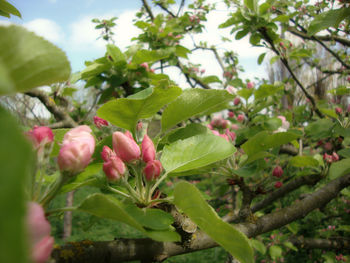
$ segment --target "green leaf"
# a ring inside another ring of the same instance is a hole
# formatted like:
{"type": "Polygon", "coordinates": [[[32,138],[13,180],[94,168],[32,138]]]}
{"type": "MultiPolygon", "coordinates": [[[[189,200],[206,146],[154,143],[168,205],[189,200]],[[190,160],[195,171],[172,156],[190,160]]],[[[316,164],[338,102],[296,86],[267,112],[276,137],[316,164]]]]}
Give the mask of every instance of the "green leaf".
{"type": "Polygon", "coordinates": [[[290,142],[300,137],[301,136],[293,132],[284,132],[276,133],[272,134],[266,131],[262,131],[257,134],[244,143],[241,148],[243,149],[248,156],[251,155],[255,154],[258,152],[267,150],[271,148],[277,147],[290,142]]]}
{"type": "Polygon", "coordinates": [[[246,89],[242,89],[237,91],[237,95],[238,95],[245,99],[246,100],[248,100],[252,95],[254,91],[253,89],[249,89],[245,88],[246,89]]]}
{"type": "Polygon", "coordinates": [[[313,35],[318,32],[324,29],[329,29],[327,28],[332,27],[337,28],[340,22],[349,16],[350,16],[350,10],[349,6],[348,8],[341,7],[341,8],[324,12],[316,16],[312,21],[308,29],[308,35],[313,35]]]}
{"type": "Polygon", "coordinates": [[[209,206],[200,192],[196,187],[187,182],[182,181],[176,185],[174,191],[174,204],[178,207],[197,225],[216,242],[229,252],[233,257],[237,259],[242,263],[254,263],[254,254],[247,237],[231,225],[221,220],[221,219],[215,212],[211,206],[209,206]]]}
{"type": "Polygon", "coordinates": [[[21,18],[21,13],[17,10],[18,9],[6,1],[2,0],[0,0],[0,11],[1,11],[8,14],[12,14],[21,18]]]}
{"type": "Polygon", "coordinates": [[[344,148],[346,149],[342,149],[337,152],[337,154],[345,158],[350,158],[350,148],[344,148]]]}
{"type": "Polygon", "coordinates": [[[48,85],[58,82],[68,80],[70,75],[70,66],[68,61],[64,52],[49,42],[19,26],[12,25],[10,26],[0,26],[0,79],[0,96],[11,93],[26,91],[39,86],[48,85]]]}
{"type": "Polygon", "coordinates": [[[334,163],[332,163],[332,164],[329,171],[329,178],[332,179],[332,180],[342,176],[345,175],[350,172],[350,158],[347,158],[334,163]]]}
{"type": "Polygon", "coordinates": [[[164,212],[163,210],[151,208],[138,208],[135,204],[131,203],[129,203],[123,206],[126,212],[130,215],[144,227],[155,230],[166,230],[170,228],[170,226],[174,221],[173,217],[168,213],[164,212]]]}
{"type": "Polygon", "coordinates": [[[247,29],[244,29],[240,31],[237,32],[235,36],[235,39],[238,40],[242,39],[244,37],[250,32],[249,28],[245,28],[247,29]]]}
{"type": "Polygon", "coordinates": [[[169,52],[168,52],[165,50],[138,50],[135,54],[132,59],[132,63],[133,62],[137,64],[140,64],[144,62],[152,63],[166,58],[169,57],[169,52]]]}
{"type": "Polygon", "coordinates": [[[79,174],[75,176],[60,189],[60,193],[66,193],[77,189],[81,187],[89,185],[90,186],[94,186],[98,187],[99,186],[98,182],[96,178],[96,175],[100,173],[102,169],[102,163],[93,163],[95,164],[91,164],[85,168],[85,170],[79,174]]]}
{"type": "Polygon", "coordinates": [[[282,256],[282,252],[283,252],[281,247],[279,246],[274,245],[269,248],[269,253],[272,259],[274,259],[274,260],[282,256]]]}
{"type": "Polygon", "coordinates": [[[176,47],[175,52],[176,56],[182,57],[187,59],[188,58],[187,54],[190,53],[191,53],[191,51],[183,46],[179,45],[176,45],[175,49],[176,47]]]}
{"type": "Polygon", "coordinates": [[[155,114],[165,105],[180,95],[182,91],[179,87],[171,86],[173,87],[165,88],[157,87],[153,88],[149,88],[134,95],[127,98],[123,98],[116,100],[110,101],[106,103],[98,109],[97,114],[100,117],[108,121],[112,124],[128,130],[134,132],[137,123],[139,119],[147,118],[151,117],[155,114]]]}
{"type": "Polygon", "coordinates": [[[222,83],[220,79],[217,76],[213,75],[209,75],[211,76],[207,76],[202,79],[202,80],[205,84],[216,83],[222,83]]]}
{"type": "Polygon", "coordinates": [[[265,53],[260,54],[258,58],[258,65],[261,65],[266,55],[266,51],[265,53]]]}
{"type": "Polygon", "coordinates": [[[253,12],[256,12],[257,6],[257,2],[259,1],[255,0],[244,0],[244,5],[248,8],[253,12]]]}
{"type": "Polygon", "coordinates": [[[247,165],[255,161],[260,159],[265,158],[272,156],[273,155],[267,152],[258,152],[258,153],[248,156],[247,160],[242,163],[242,166],[247,165]]]}
{"type": "Polygon", "coordinates": [[[304,167],[308,166],[317,167],[319,166],[319,162],[317,160],[310,156],[296,156],[289,160],[289,165],[296,167],[304,167]]]}
{"type": "Polygon", "coordinates": [[[176,99],[171,103],[168,106],[164,111],[162,117],[162,130],[164,131],[174,126],[180,122],[184,121],[193,116],[199,116],[219,111],[227,108],[227,103],[235,98],[225,90],[208,90],[196,88],[186,90],[176,99]]]}
{"type": "Polygon", "coordinates": [[[258,33],[252,33],[250,37],[249,42],[253,45],[257,45],[259,44],[261,39],[261,35],[258,33]]]}
{"type": "Polygon", "coordinates": [[[86,79],[92,77],[94,77],[110,69],[111,67],[111,65],[105,61],[107,63],[94,62],[86,67],[80,74],[82,79],[86,79]]]}
{"type": "Polygon", "coordinates": [[[319,107],[319,110],[324,114],[328,116],[336,119],[338,117],[335,111],[335,110],[332,109],[319,107]]]}
{"type": "Polygon", "coordinates": [[[287,15],[280,15],[278,16],[272,20],[272,22],[279,21],[279,22],[283,22],[285,23],[289,21],[289,16],[287,15]]]}
{"type": "Polygon", "coordinates": [[[298,248],[294,246],[291,242],[287,241],[283,243],[284,246],[294,251],[298,251],[298,248]]]}
{"type": "Polygon", "coordinates": [[[162,231],[145,229],[138,221],[138,219],[136,219],[126,210],[125,205],[118,200],[112,197],[97,193],[92,195],[88,196],[78,208],[78,210],[100,217],[115,220],[129,225],[133,227],[141,232],[146,235],[157,241],[171,242],[178,241],[181,239],[177,233],[172,230],[166,230],[162,231]]]}
{"type": "Polygon", "coordinates": [[[323,139],[331,136],[333,127],[334,127],[332,120],[328,119],[321,119],[319,120],[318,120],[309,124],[309,125],[305,127],[305,131],[306,135],[310,137],[315,140],[323,139]]]}
{"type": "Polygon", "coordinates": [[[262,84],[256,91],[255,89],[254,96],[257,99],[267,98],[266,97],[280,94],[284,89],[284,88],[283,84],[278,84],[274,85],[268,84],[262,84]]]}
{"type": "Polygon", "coordinates": [[[0,132],[0,210],[7,215],[1,217],[0,224],[0,262],[28,262],[27,240],[25,225],[24,225],[26,210],[26,205],[27,196],[24,191],[31,168],[31,164],[34,160],[31,147],[26,139],[25,139],[21,130],[18,126],[18,121],[14,118],[2,108],[0,106],[0,123],[1,127],[0,132]]]}
{"type": "Polygon", "coordinates": [[[201,134],[182,140],[176,141],[175,143],[165,146],[161,157],[161,161],[166,172],[181,172],[202,167],[226,158],[232,155],[236,150],[234,146],[221,137],[210,134],[201,134]]]}
{"type": "Polygon", "coordinates": [[[256,239],[251,239],[250,242],[253,248],[259,252],[263,255],[265,254],[267,249],[266,248],[266,247],[263,242],[260,241],[256,239]]]}
{"type": "Polygon", "coordinates": [[[208,133],[208,128],[198,123],[192,123],[188,125],[187,126],[172,130],[167,136],[163,137],[159,143],[160,144],[167,144],[172,143],[178,140],[182,140],[193,136],[205,133],[208,133]]]}
{"type": "Polygon", "coordinates": [[[102,163],[103,161],[102,156],[101,158],[101,153],[103,149],[104,146],[107,146],[113,149],[112,136],[113,135],[109,135],[104,138],[99,142],[96,145],[94,153],[92,157],[93,160],[92,163],[102,163]]]}
{"type": "Polygon", "coordinates": [[[337,88],[335,88],[328,91],[327,92],[337,96],[345,95],[349,95],[350,93],[350,88],[348,88],[345,86],[340,86],[337,88]]]}
{"type": "Polygon", "coordinates": [[[122,63],[126,63],[126,61],[125,56],[117,46],[110,44],[108,44],[107,47],[107,54],[112,57],[114,64],[122,63]]]}

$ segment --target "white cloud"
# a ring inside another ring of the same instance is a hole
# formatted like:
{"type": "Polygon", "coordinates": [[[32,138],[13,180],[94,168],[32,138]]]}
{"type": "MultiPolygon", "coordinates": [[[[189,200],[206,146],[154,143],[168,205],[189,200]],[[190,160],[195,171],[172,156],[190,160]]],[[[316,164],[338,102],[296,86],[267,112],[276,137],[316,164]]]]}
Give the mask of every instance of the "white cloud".
{"type": "MultiPolygon", "coordinates": [[[[68,41],[71,48],[79,50],[91,50],[100,51],[105,50],[106,42],[100,38],[101,30],[96,30],[95,28],[96,24],[91,22],[92,18],[105,19],[109,19],[117,15],[113,12],[100,15],[91,15],[85,16],[76,21],[70,25],[70,37],[68,41]]],[[[131,43],[131,38],[137,35],[138,29],[133,26],[132,20],[136,11],[137,10],[131,11],[125,11],[119,15],[117,20],[115,21],[117,25],[113,31],[115,34],[113,38],[115,41],[115,43],[119,48],[123,49],[131,43]]]]}
{"type": "Polygon", "coordinates": [[[64,40],[64,34],[61,28],[57,23],[53,21],[48,19],[38,18],[24,24],[22,25],[25,27],[29,30],[32,31],[48,40],[57,44],[58,43],[62,43],[64,40]]]}

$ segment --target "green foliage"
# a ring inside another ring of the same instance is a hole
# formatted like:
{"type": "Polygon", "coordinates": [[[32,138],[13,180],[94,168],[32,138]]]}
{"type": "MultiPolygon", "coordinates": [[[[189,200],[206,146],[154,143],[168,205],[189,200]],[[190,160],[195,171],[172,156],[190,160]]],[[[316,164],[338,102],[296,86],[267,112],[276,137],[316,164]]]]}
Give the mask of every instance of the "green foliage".
{"type": "Polygon", "coordinates": [[[21,19],[21,14],[16,7],[15,7],[11,4],[5,0],[0,0],[0,15],[5,17],[10,18],[10,15],[14,15],[20,17],[21,19]]]}
{"type": "Polygon", "coordinates": [[[10,26],[0,26],[0,32],[1,36],[0,43],[0,95],[11,94],[26,91],[39,86],[48,85],[56,82],[68,80],[70,73],[70,66],[65,54],[58,48],[49,42],[19,26],[12,25],[10,26]]]}
{"type": "Polygon", "coordinates": [[[164,110],[162,118],[162,130],[165,131],[179,123],[179,122],[184,121],[191,117],[196,116],[201,116],[210,114],[214,112],[220,111],[226,108],[229,101],[235,98],[225,90],[205,90],[196,88],[196,89],[185,90],[181,95],[168,105],[168,107],[164,110]]]}
{"type": "Polygon", "coordinates": [[[231,225],[221,220],[211,207],[208,205],[202,195],[196,187],[187,182],[184,181],[177,184],[174,191],[175,203],[177,207],[178,207],[188,215],[192,221],[196,224],[208,235],[242,263],[254,262],[254,254],[247,237],[231,225]]]}
{"type": "Polygon", "coordinates": [[[34,160],[32,153],[31,147],[28,142],[24,137],[21,130],[18,127],[15,119],[0,106],[0,123],[2,128],[0,130],[0,209],[7,215],[1,217],[0,224],[0,230],[1,234],[0,243],[0,262],[28,262],[27,243],[27,238],[24,221],[26,211],[25,194],[23,190],[30,182],[28,176],[34,160]]]}
{"type": "Polygon", "coordinates": [[[165,105],[176,98],[181,94],[181,89],[177,87],[170,87],[166,88],[158,87],[147,89],[127,98],[110,101],[105,104],[97,111],[97,115],[102,118],[117,126],[121,127],[130,131],[134,132],[138,120],[152,117],[156,113],[165,105]]]}
{"type": "Polygon", "coordinates": [[[172,221],[168,214],[159,210],[148,212],[149,209],[140,210],[134,205],[129,204],[125,205],[115,198],[113,197],[96,193],[86,198],[82,204],[77,208],[81,211],[100,217],[115,220],[130,225],[144,234],[158,241],[179,241],[180,237],[170,226],[172,221]],[[158,217],[159,225],[155,225],[151,222],[158,217]],[[140,217],[140,213],[142,213],[142,217],[140,217]],[[149,230],[144,227],[151,228],[149,230]]]}
{"type": "Polygon", "coordinates": [[[190,170],[202,167],[226,158],[232,155],[235,151],[235,147],[224,139],[211,134],[201,134],[183,140],[179,140],[171,144],[164,147],[161,159],[161,161],[167,173],[179,173],[190,170]]]}

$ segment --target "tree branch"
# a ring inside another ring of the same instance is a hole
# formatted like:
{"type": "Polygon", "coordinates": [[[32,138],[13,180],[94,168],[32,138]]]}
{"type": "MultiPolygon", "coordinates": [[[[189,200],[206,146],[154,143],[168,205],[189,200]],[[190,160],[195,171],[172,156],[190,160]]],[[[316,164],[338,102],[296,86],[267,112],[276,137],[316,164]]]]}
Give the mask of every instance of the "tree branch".
{"type": "Polygon", "coordinates": [[[29,91],[23,94],[29,95],[27,96],[38,98],[44,105],[48,110],[50,112],[51,112],[58,123],[56,123],[55,128],[70,128],[75,127],[78,125],[77,124],[63,109],[56,105],[52,98],[51,98],[44,92],[37,89],[36,90],[32,89],[34,90],[29,91]],[[58,126],[59,123],[62,126],[58,126]]]}
{"type": "Polygon", "coordinates": [[[350,250],[350,240],[340,237],[325,239],[313,239],[301,237],[293,237],[288,240],[294,245],[300,248],[308,249],[312,249],[333,250],[339,250],[343,249],[350,250]]]}
{"type": "MultiPolygon", "coordinates": [[[[211,238],[201,231],[197,231],[186,243],[158,242],[148,238],[142,239],[119,239],[112,241],[90,241],[72,242],[54,249],[52,256],[56,263],[61,263],[65,262],[74,263],[78,263],[103,262],[108,263],[138,260],[161,261],[173,256],[218,246],[211,238]]],[[[341,177],[334,180],[299,202],[273,213],[264,216],[258,219],[256,223],[241,223],[234,226],[249,237],[253,237],[261,234],[281,227],[305,216],[316,208],[322,207],[335,198],[342,189],[350,185],[350,174],[341,177]]]]}
{"type": "Polygon", "coordinates": [[[147,2],[147,0],[142,0],[143,5],[145,8],[152,21],[154,20],[154,16],[147,2]]]}

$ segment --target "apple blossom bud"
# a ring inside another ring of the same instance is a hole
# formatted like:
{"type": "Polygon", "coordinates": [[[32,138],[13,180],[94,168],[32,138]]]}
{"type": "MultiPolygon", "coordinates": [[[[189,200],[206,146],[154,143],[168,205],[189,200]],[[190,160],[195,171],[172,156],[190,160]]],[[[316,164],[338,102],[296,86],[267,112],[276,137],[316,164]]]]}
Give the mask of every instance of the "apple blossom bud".
{"type": "Polygon", "coordinates": [[[92,154],[88,145],[83,142],[72,141],[74,142],[64,144],[60,149],[57,161],[60,171],[64,171],[69,172],[74,175],[84,170],[86,166],[90,163],[92,154]]]}
{"type": "Polygon", "coordinates": [[[232,130],[238,130],[239,128],[240,127],[236,124],[232,124],[231,127],[232,130]]]}
{"type": "Polygon", "coordinates": [[[127,131],[124,135],[122,132],[117,132],[113,133],[112,137],[113,143],[113,148],[116,154],[119,158],[125,162],[131,162],[131,161],[139,159],[141,152],[139,147],[132,137],[130,132],[127,131]]]}
{"type": "Polygon", "coordinates": [[[337,153],[335,152],[333,152],[332,157],[333,162],[335,162],[339,161],[339,157],[337,153]]]}
{"type": "Polygon", "coordinates": [[[228,117],[230,118],[234,118],[235,115],[234,112],[230,111],[228,113],[228,117]]]}
{"type": "Polygon", "coordinates": [[[212,130],[212,133],[217,136],[220,136],[220,133],[218,131],[214,130],[212,130]]]}
{"type": "Polygon", "coordinates": [[[237,89],[232,86],[228,86],[226,89],[227,92],[231,94],[236,94],[237,90],[237,89]]]}
{"type": "Polygon", "coordinates": [[[324,162],[325,160],[327,164],[328,162],[329,164],[333,162],[333,160],[332,155],[330,155],[326,153],[324,153],[323,158],[324,162]]]}
{"type": "Polygon", "coordinates": [[[34,145],[34,148],[37,149],[41,146],[43,146],[54,141],[54,135],[52,131],[49,127],[43,126],[35,126],[34,128],[26,133],[27,135],[32,141],[34,145]]]}
{"type": "Polygon", "coordinates": [[[113,157],[116,156],[115,152],[107,146],[105,146],[107,145],[103,146],[103,149],[101,153],[101,156],[104,161],[107,162],[113,157]]]}
{"type": "Polygon", "coordinates": [[[342,113],[342,108],[338,107],[336,107],[335,110],[336,114],[341,115],[342,113]]]}
{"type": "Polygon", "coordinates": [[[221,128],[223,128],[223,129],[227,128],[228,124],[228,121],[224,119],[223,119],[221,123],[221,128]]]}
{"type": "Polygon", "coordinates": [[[31,257],[34,263],[42,263],[46,262],[49,258],[53,248],[54,242],[54,238],[50,236],[51,227],[48,221],[46,220],[44,210],[39,204],[34,202],[30,202],[28,207],[27,224],[29,234],[29,238],[31,247],[31,257]]]}
{"type": "Polygon", "coordinates": [[[233,132],[229,131],[229,129],[226,129],[225,133],[228,137],[231,142],[235,140],[236,136],[237,135],[233,132]]]}
{"type": "Polygon", "coordinates": [[[275,188],[279,188],[283,186],[283,183],[279,181],[277,181],[274,186],[275,188]]]}
{"type": "Polygon", "coordinates": [[[156,159],[155,158],[156,153],[155,148],[153,142],[149,137],[147,134],[145,134],[141,145],[142,151],[142,157],[143,161],[147,163],[156,159]]]}
{"type": "Polygon", "coordinates": [[[211,126],[214,127],[221,127],[222,125],[223,120],[222,117],[218,116],[214,116],[216,117],[213,117],[211,122],[210,123],[211,126]]]}
{"type": "Polygon", "coordinates": [[[273,170],[272,175],[275,177],[280,178],[283,174],[283,170],[281,166],[276,166],[273,170]]]}
{"type": "Polygon", "coordinates": [[[62,143],[63,145],[68,144],[74,141],[78,142],[82,142],[88,146],[92,155],[94,151],[95,147],[95,140],[93,136],[91,134],[92,131],[89,126],[85,125],[82,125],[72,129],[65,134],[62,143]]]}
{"type": "Polygon", "coordinates": [[[136,129],[138,132],[142,131],[143,125],[143,124],[141,121],[137,123],[136,129]]]}
{"type": "Polygon", "coordinates": [[[211,124],[207,124],[207,128],[210,128],[208,129],[213,130],[213,126],[211,124]]]}
{"type": "Polygon", "coordinates": [[[243,114],[239,114],[237,117],[237,121],[239,122],[243,122],[244,120],[245,119],[243,114]]]}
{"type": "Polygon", "coordinates": [[[236,97],[234,100],[234,104],[236,107],[239,103],[240,104],[241,101],[239,97],[236,97]]]}
{"type": "Polygon", "coordinates": [[[230,142],[229,139],[229,137],[225,134],[219,134],[219,136],[223,138],[228,142],[230,142]]]}
{"type": "Polygon", "coordinates": [[[103,164],[103,170],[107,177],[110,181],[116,181],[120,179],[124,174],[126,170],[126,167],[124,163],[120,158],[116,156],[112,156],[108,161],[103,164]]]}
{"type": "Polygon", "coordinates": [[[107,121],[97,116],[95,116],[93,117],[94,123],[96,126],[96,127],[100,129],[103,126],[107,126],[109,125],[107,121]]]}
{"type": "Polygon", "coordinates": [[[147,72],[148,70],[149,72],[149,66],[147,62],[143,62],[145,63],[140,64],[140,66],[145,68],[147,72]]]}
{"type": "Polygon", "coordinates": [[[148,162],[145,167],[143,171],[144,174],[147,181],[151,181],[157,179],[161,173],[163,168],[161,162],[158,160],[155,160],[148,162]]]}
{"type": "Polygon", "coordinates": [[[254,83],[252,82],[248,82],[246,86],[249,90],[250,89],[254,88],[254,83]]]}

